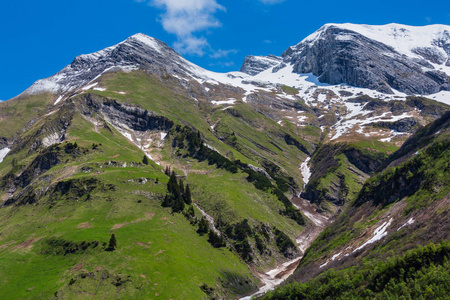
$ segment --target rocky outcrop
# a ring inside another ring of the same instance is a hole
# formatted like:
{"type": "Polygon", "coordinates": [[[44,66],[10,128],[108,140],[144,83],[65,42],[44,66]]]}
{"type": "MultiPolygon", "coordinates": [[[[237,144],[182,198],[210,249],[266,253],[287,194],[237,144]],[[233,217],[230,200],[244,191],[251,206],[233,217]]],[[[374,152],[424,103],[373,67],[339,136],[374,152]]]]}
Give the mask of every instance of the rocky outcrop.
{"type": "Polygon", "coordinates": [[[8,140],[6,138],[2,137],[0,137],[0,150],[6,148],[8,145],[8,140]]]}
{"type": "Polygon", "coordinates": [[[246,57],[239,71],[253,76],[258,74],[263,71],[280,64],[282,62],[282,58],[273,55],[265,56],[251,56],[251,55],[246,57]]]}
{"type": "Polygon", "coordinates": [[[317,32],[315,39],[307,39],[283,53],[284,62],[292,63],[295,73],[311,73],[319,77],[320,82],[331,84],[339,84],[344,83],[355,86],[373,89],[385,93],[393,93],[392,89],[411,94],[432,94],[444,90],[450,90],[450,77],[445,73],[435,70],[431,63],[442,62],[446,59],[444,54],[435,49],[423,48],[417,48],[413,50],[423,58],[411,57],[401,54],[391,47],[381,42],[369,38],[357,32],[334,25],[326,25],[317,32]]]}
{"type": "Polygon", "coordinates": [[[22,94],[35,94],[46,92],[65,94],[73,92],[92,82],[99,76],[107,72],[128,71],[138,69],[142,69],[154,74],[171,73],[181,75],[188,74],[192,74],[195,67],[183,58],[175,51],[164,43],[158,40],[142,34],[137,34],[130,37],[126,40],[116,45],[91,54],[81,55],[75,58],[72,63],[53,76],[36,82],[22,94]]]}
{"type": "Polygon", "coordinates": [[[107,121],[113,125],[122,128],[131,129],[135,131],[143,131],[152,130],[167,131],[173,127],[173,122],[169,119],[138,107],[126,105],[115,100],[108,99],[92,94],[84,94],[79,99],[81,102],[80,109],[83,115],[90,116],[98,113],[102,114],[106,121],[107,121]]]}
{"type": "Polygon", "coordinates": [[[417,122],[418,121],[413,118],[407,118],[392,122],[379,122],[367,124],[367,126],[372,126],[386,128],[399,132],[411,132],[413,128],[417,123],[417,122]]]}
{"type": "Polygon", "coordinates": [[[386,158],[386,154],[375,151],[367,150],[355,147],[350,144],[339,143],[332,145],[327,144],[321,146],[313,156],[310,164],[313,171],[312,176],[301,195],[301,197],[308,200],[313,203],[320,203],[325,200],[340,206],[344,205],[350,197],[350,193],[355,193],[359,188],[355,189],[355,185],[361,187],[368,175],[376,170],[386,158]]]}

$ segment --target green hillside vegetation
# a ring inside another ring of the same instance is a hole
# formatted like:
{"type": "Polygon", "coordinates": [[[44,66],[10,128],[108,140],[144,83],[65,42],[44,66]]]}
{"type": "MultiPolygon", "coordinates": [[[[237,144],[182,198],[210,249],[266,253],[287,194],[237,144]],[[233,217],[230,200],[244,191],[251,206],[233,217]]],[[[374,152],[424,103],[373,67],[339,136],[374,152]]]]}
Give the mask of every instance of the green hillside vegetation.
{"type": "Polygon", "coordinates": [[[307,250],[292,279],[303,283],[290,283],[269,294],[268,299],[321,299],[334,298],[339,299],[356,298],[396,298],[400,296],[415,298],[425,295],[429,298],[445,298],[449,286],[441,283],[448,281],[449,227],[446,221],[449,216],[449,195],[450,191],[449,138],[450,113],[446,113],[439,119],[415,133],[399,150],[391,155],[364,185],[358,195],[337,218],[333,225],[325,229],[307,250]],[[395,225],[382,240],[359,251],[352,251],[335,261],[329,259],[333,254],[344,253],[348,248],[353,249],[367,239],[366,229],[387,219],[391,218],[395,225]],[[429,242],[442,243],[437,247],[432,244],[423,248],[429,242]],[[329,267],[319,266],[325,261],[329,262],[329,267]],[[403,224],[410,224],[405,229],[403,224]],[[407,251],[416,248],[411,253],[407,251]]]}
{"type": "MultiPolygon", "coordinates": [[[[75,96],[61,104],[58,111],[44,118],[37,119],[21,136],[20,140],[0,166],[3,206],[0,212],[0,261],[0,294],[13,298],[92,297],[147,298],[159,296],[164,298],[203,299],[210,297],[230,298],[255,291],[258,281],[249,268],[248,263],[262,271],[299,254],[292,240],[303,230],[306,219],[288,200],[287,194],[297,187],[298,167],[304,154],[299,155],[299,145],[311,147],[265,116],[259,121],[257,113],[248,108],[242,107],[243,119],[227,120],[228,111],[214,112],[237,134],[249,132],[252,125],[247,121],[260,122],[261,129],[270,129],[273,133],[267,138],[262,132],[256,140],[244,146],[252,151],[241,153],[241,147],[219,140],[211,130],[205,112],[214,111],[207,107],[199,107],[181,91],[172,87],[170,78],[162,85],[152,77],[135,72],[104,76],[109,90],[130,92],[126,95],[105,91],[95,91],[75,96]],[[111,103],[105,96],[148,109],[171,120],[174,124],[164,141],[161,151],[163,166],[144,158],[143,152],[121,134],[98,113],[87,113],[89,100],[94,104],[111,103]],[[163,165],[174,171],[179,189],[188,185],[194,205],[186,203],[174,209],[173,205],[163,205],[165,197],[175,192],[166,185],[170,182],[163,165]],[[46,146],[41,141],[56,132],[64,132],[64,142],[46,146]],[[212,216],[220,235],[211,230],[196,205],[212,216]],[[248,163],[260,167],[270,174],[269,178],[249,168],[248,163]],[[285,142],[286,135],[297,141],[292,145],[285,142]],[[115,250],[110,243],[113,233],[116,240],[115,250]],[[99,125],[94,125],[87,118],[95,119],[99,125]],[[211,150],[206,143],[219,151],[211,150]]],[[[9,121],[22,116],[16,113],[9,116],[9,121]]]]}
{"type": "Polygon", "coordinates": [[[448,284],[450,280],[449,268],[450,248],[450,242],[443,242],[438,245],[432,244],[409,251],[401,256],[390,257],[387,261],[371,262],[365,262],[359,266],[337,271],[332,269],[327,271],[316,278],[306,283],[296,283],[288,284],[268,293],[263,299],[285,299],[289,300],[310,299],[437,299],[447,299],[450,288],[448,284]]]}

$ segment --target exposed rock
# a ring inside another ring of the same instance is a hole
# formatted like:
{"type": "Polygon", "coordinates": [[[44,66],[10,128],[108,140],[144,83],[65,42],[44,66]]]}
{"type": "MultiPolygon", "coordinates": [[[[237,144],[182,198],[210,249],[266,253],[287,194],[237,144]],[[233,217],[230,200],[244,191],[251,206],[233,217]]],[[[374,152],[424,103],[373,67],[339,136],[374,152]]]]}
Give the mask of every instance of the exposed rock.
{"type": "Polygon", "coordinates": [[[8,147],[8,140],[6,138],[2,137],[0,137],[0,150],[5,148],[8,147]]]}
{"type": "Polygon", "coordinates": [[[53,76],[36,82],[22,94],[38,94],[44,92],[48,92],[64,94],[74,92],[79,89],[95,80],[100,75],[108,72],[127,71],[138,69],[146,70],[151,73],[161,75],[169,73],[182,75],[187,74],[192,74],[194,67],[171,48],[164,43],[158,40],[142,34],[137,34],[130,37],[126,40],[116,45],[91,54],[81,55],[75,58],[72,63],[53,76]]]}
{"type": "Polygon", "coordinates": [[[366,126],[373,126],[387,128],[399,132],[411,132],[413,127],[417,124],[417,120],[413,118],[407,118],[392,122],[380,122],[367,124],[366,126]]]}
{"type": "Polygon", "coordinates": [[[265,176],[270,180],[272,180],[271,176],[263,169],[250,164],[246,165],[252,170],[265,176]]]}
{"type": "MultiPolygon", "coordinates": [[[[282,62],[282,58],[276,56],[270,55],[265,57],[261,56],[247,56],[244,61],[240,69],[241,72],[251,75],[256,75],[263,71],[275,66],[281,63],[282,62]]],[[[282,68],[287,65],[283,65],[285,66],[279,68],[282,68]]]]}
{"type": "Polygon", "coordinates": [[[137,131],[157,130],[168,131],[173,125],[173,121],[149,111],[135,106],[130,106],[120,103],[115,100],[108,99],[92,94],[85,94],[79,98],[82,103],[80,108],[83,114],[91,117],[93,114],[100,113],[104,116],[106,120],[114,126],[123,127],[137,131]]]}
{"type": "MultiPolygon", "coordinates": [[[[425,59],[414,58],[403,55],[387,45],[369,38],[354,31],[333,25],[326,25],[317,32],[317,37],[313,40],[306,40],[293,47],[291,47],[283,53],[284,62],[293,64],[295,73],[312,73],[319,78],[320,82],[331,84],[337,84],[346,83],[351,85],[373,89],[385,93],[392,93],[392,88],[410,94],[430,94],[445,90],[450,90],[450,77],[444,73],[430,70],[433,66],[425,59]]],[[[415,51],[425,58],[433,62],[444,60],[444,51],[417,48],[415,51]]]]}
{"type": "Polygon", "coordinates": [[[430,47],[419,47],[412,49],[412,53],[413,52],[423,57],[423,58],[436,64],[442,64],[447,61],[447,55],[444,54],[446,53],[441,53],[444,51],[439,51],[438,49],[430,47]]]}

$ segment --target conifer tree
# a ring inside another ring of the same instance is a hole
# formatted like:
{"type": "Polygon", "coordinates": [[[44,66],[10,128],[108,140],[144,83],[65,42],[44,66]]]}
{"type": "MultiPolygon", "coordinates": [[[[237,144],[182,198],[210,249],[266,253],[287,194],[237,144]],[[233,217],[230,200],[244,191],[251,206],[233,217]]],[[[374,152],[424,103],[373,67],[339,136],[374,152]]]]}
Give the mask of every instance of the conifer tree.
{"type": "Polygon", "coordinates": [[[150,164],[149,163],[149,160],[147,156],[145,155],[144,154],[142,162],[146,165],[150,164]]]}
{"type": "Polygon", "coordinates": [[[116,249],[117,247],[117,241],[115,235],[116,234],[112,234],[110,238],[108,248],[107,250],[112,251],[116,249]]]}
{"type": "Polygon", "coordinates": [[[194,209],[192,205],[190,205],[187,211],[187,214],[192,217],[195,217],[195,213],[194,209]]]}
{"type": "Polygon", "coordinates": [[[168,186],[168,191],[175,196],[180,194],[178,193],[180,193],[177,181],[175,172],[172,171],[172,173],[169,179],[168,186]]]}
{"type": "Polygon", "coordinates": [[[172,205],[172,200],[170,196],[169,195],[165,195],[165,196],[161,205],[164,207],[168,207],[172,205]]]}
{"type": "Polygon", "coordinates": [[[207,220],[203,217],[202,218],[199,223],[199,227],[197,231],[197,232],[199,235],[203,235],[207,233],[208,233],[209,228],[207,220]]]}
{"type": "Polygon", "coordinates": [[[189,184],[187,184],[183,195],[184,201],[186,204],[190,205],[192,202],[190,189],[189,184]]]}
{"type": "Polygon", "coordinates": [[[175,198],[172,204],[172,211],[175,212],[182,212],[184,210],[185,206],[185,204],[181,196],[180,195],[176,198],[175,198]]]}
{"type": "Polygon", "coordinates": [[[185,192],[184,185],[181,179],[179,181],[179,186],[180,194],[183,195],[184,195],[185,192]]]}

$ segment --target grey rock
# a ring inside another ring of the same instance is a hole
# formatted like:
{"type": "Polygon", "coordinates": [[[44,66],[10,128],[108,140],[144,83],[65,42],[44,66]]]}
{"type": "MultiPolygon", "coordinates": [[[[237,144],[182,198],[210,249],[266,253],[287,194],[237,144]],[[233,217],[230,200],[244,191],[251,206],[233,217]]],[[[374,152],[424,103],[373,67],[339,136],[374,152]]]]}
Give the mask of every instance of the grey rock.
{"type": "Polygon", "coordinates": [[[444,60],[443,55],[439,56],[438,52],[427,48],[415,48],[416,53],[420,54],[424,59],[413,58],[400,54],[391,47],[377,41],[368,38],[354,31],[331,25],[322,28],[321,36],[312,42],[308,41],[301,42],[297,46],[291,47],[282,54],[285,63],[293,64],[295,73],[311,73],[319,77],[320,82],[331,84],[339,84],[344,83],[355,86],[373,89],[385,93],[392,93],[392,88],[410,94],[430,94],[449,89],[450,77],[432,70],[425,71],[423,67],[432,69],[433,67],[428,60],[432,62],[444,60]]]}
{"type": "Polygon", "coordinates": [[[270,56],[248,56],[245,58],[243,63],[239,71],[253,76],[259,74],[259,73],[277,65],[278,65],[282,62],[282,58],[272,55],[268,55],[270,56]]]}
{"type": "Polygon", "coordinates": [[[75,91],[88,84],[104,73],[115,72],[122,70],[143,69],[150,73],[161,75],[168,73],[181,75],[194,74],[193,66],[165,43],[142,34],[137,34],[116,45],[91,54],[81,55],[75,58],[72,63],[56,74],[51,77],[37,81],[22,94],[36,94],[49,91],[55,93],[66,94],[75,91]]]}
{"type": "Polygon", "coordinates": [[[447,56],[435,48],[429,47],[420,47],[412,49],[412,53],[413,52],[423,57],[424,59],[436,64],[442,64],[447,61],[447,56]]]}
{"type": "Polygon", "coordinates": [[[117,101],[108,99],[92,94],[86,94],[81,96],[81,100],[82,104],[80,108],[82,115],[91,116],[97,113],[102,114],[107,121],[113,125],[120,127],[124,127],[129,128],[135,131],[141,131],[141,132],[149,130],[166,131],[173,127],[173,121],[162,116],[160,116],[151,111],[145,110],[135,106],[128,106],[117,101]]]}
{"type": "Polygon", "coordinates": [[[373,126],[387,128],[399,132],[411,132],[413,128],[417,123],[417,120],[413,118],[407,118],[392,122],[383,122],[371,123],[364,126],[373,126]]]}
{"type": "Polygon", "coordinates": [[[0,137],[0,150],[5,148],[8,147],[9,143],[8,145],[8,140],[6,138],[2,137],[0,137]]]}

